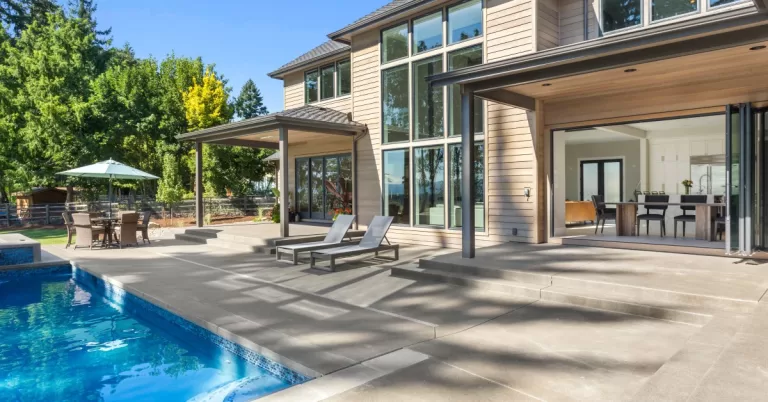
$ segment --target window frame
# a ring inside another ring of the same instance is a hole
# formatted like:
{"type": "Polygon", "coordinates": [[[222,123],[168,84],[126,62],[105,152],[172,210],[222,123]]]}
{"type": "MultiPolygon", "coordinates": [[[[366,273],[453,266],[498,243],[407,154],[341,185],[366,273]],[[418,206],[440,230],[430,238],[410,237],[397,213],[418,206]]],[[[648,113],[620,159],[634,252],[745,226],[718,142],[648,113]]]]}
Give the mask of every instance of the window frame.
{"type": "Polygon", "coordinates": [[[638,0],[640,3],[640,22],[632,26],[617,29],[609,31],[605,31],[604,24],[603,3],[608,0],[599,0],[599,12],[600,16],[599,21],[599,29],[602,35],[613,35],[618,33],[627,32],[636,29],[641,29],[646,26],[646,20],[651,18],[645,14],[649,13],[650,5],[650,0],[638,0]]]}
{"type": "Polygon", "coordinates": [[[408,58],[436,51],[440,49],[444,49],[447,45],[446,41],[447,37],[446,28],[447,23],[446,14],[447,7],[441,7],[439,10],[426,13],[410,19],[409,22],[410,27],[409,36],[409,53],[408,58]],[[423,19],[428,19],[437,15],[438,13],[440,15],[441,29],[441,42],[440,46],[421,51],[417,51],[415,44],[416,39],[415,34],[417,21],[423,19]]]}
{"type": "Polygon", "coordinates": [[[456,45],[468,41],[479,38],[484,37],[485,33],[485,22],[483,17],[483,11],[485,8],[484,0],[464,0],[457,3],[445,7],[445,47],[455,46],[456,45]],[[480,35],[474,37],[461,40],[454,42],[450,43],[450,10],[461,5],[467,4],[475,1],[479,1],[481,9],[481,23],[483,30],[480,35]]]}
{"type": "Polygon", "coordinates": [[[409,124],[410,140],[414,142],[428,141],[447,137],[446,126],[447,126],[446,115],[446,92],[445,87],[441,87],[442,91],[441,97],[443,106],[442,117],[442,135],[433,137],[429,137],[419,138],[416,129],[416,105],[417,101],[416,80],[416,76],[415,72],[417,63],[431,63],[430,60],[440,58],[442,72],[445,72],[446,60],[447,53],[442,52],[435,55],[416,59],[409,62],[409,89],[410,97],[409,101],[411,106],[410,108],[409,124]]]}
{"type": "MultiPolygon", "coordinates": [[[[648,26],[661,23],[667,21],[687,17],[698,14],[702,13],[702,1],[709,3],[709,0],[696,0],[696,10],[685,13],[672,16],[666,17],[656,20],[653,19],[653,0],[648,0],[648,26]]],[[[744,0],[735,0],[738,2],[744,0]]]]}
{"type": "Polygon", "coordinates": [[[447,207],[446,200],[448,200],[447,196],[447,192],[445,188],[447,175],[446,162],[447,157],[446,153],[450,145],[444,142],[439,144],[421,144],[411,147],[410,152],[411,156],[411,174],[410,176],[413,190],[417,190],[418,186],[416,185],[417,177],[415,174],[416,164],[416,151],[424,149],[442,149],[443,153],[443,212],[443,225],[425,224],[417,222],[417,216],[421,212],[417,210],[418,198],[416,191],[411,191],[411,203],[412,227],[445,229],[448,225],[446,218],[447,212],[447,207]]]}
{"type": "Polygon", "coordinates": [[[319,102],[320,98],[320,71],[318,67],[313,69],[304,71],[304,89],[305,105],[319,102]],[[307,84],[308,83],[307,76],[312,73],[317,73],[317,80],[316,95],[317,99],[314,101],[309,101],[308,97],[308,93],[307,84]]]}
{"type": "Polygon", "coordinates": [[[352,69],[351,58],[347,58],[345,59],[339,60],[335,62],[336,70],[335,75],[336,77],[335,82],[336,86],[335,93],[335,97],[340,98],[346,96],[350,96],[352,91],[352,69]],[[340,76],[341,78],[340,72],[339,65],[345,62],[349,64],[349,83],[350,87],[349,89],[349,93],[343,94],[340,93],[341,87],[340,83],[341,81],[340,76]]]}
{"type": "Polygon", "coordinates": [[[318,96],[318,102],[320,102],[335,98],[336,96],[336,83],[337,79],[336,76],[337,72],[336,67],[336,63],[335,63],[322,66],[317,69],[318,73],[318,87],[319,91],[318,96]],[[333,68],[332,81],[331,96],[323,99],[323,71],[328,69],[333,68]]]}
{"type": "MultiPolygon", "coordinates": [[[[457,71],[450,68],[450,55],[454,53],[470,49],[478,46],[480,49],[482,60],[481,64],[486,64],[485,49],[485,43],[477,43],[454,49],[449,50],[445,52],[445,71],[457,71]]],[[[445,90],[446,94],[445,106],[446,110],[445,135],[449,138],[460,138],[460,134],[454,135],[451,134],[451,122],[453,117],[451,112],[453,108],[451,102],[451,97],[452,85],[445,90]]],[[[480,135],[484,135],[487,130],[486,123],[486,104],[484,100],[477,98],[480,100],[481,110],[483,117],[482,126],[483,124],[483,131],[474,133],[475,136],[480,135]]]]}
{"type": "MultiPolygon", "coordinates": [[[[387,206],[387,194],[384,188],[386,184],[385,155],[388,152],[395,152],[400,151],[404,153],[408,159],[408,188],[403,187],[404,192],[407,190],[409,198],[412,198],[413,181],[412,172],[413,172],[412,147],[401,147],[389,148],[380,150],[381,164],[380,182],[382,183],[381,200],[381,215],[389,218],[387,206]]],[[[392,225],[402,227],[413,227],[414,217],[411,205],[413,201],[410,199],[406,201],[409,208],[408,223],[401,223],[393,221],[392,225]]]]}
{"type": "Polygon", "coordinates": [[[391,63],[399,61],[408,59],[411,55],[411,37],[412,33],[411,29],[410,20],[405,21],[390,25],[380,29],[379,36],[380,59],[379,61],[381,66],[391,63]],[[385,55],[384,48],[384,33],[388,31],[402,26],[405,25],[407,38],[406,39],[406,44],[407,50],[406,55],[398,58],[384,61],[384,56],[385,55]]]}
{"type": "MultiPolygon", "coordinates": [[[[477,221],[475,225],[475,231],[485,233],[487,229],[486,225],[488,213],[488,206],[486,201],[487,193],[487,160],[486,156],[487,152],[486,148],[485,139],[475,139],[475,147],[482,144],[483,163],[483,227],[477,227],[477,221]]],[[[452,154],[450,151],[452,147],[457,146],[461,148],[462,145],[460,141],[458,142],[446,143],[448,155],[447,157],[448,165],[447,171],[449,182],[451,178],[451,166],[453,165],[452,154]]],[[[456,226],[452,218],[451,220],[452,211],[449,211],[447,224],[448,230],[460,231],[463,228],[460,226],[456,226]]],[[[448,182],[447,198],[448,202],[445,207],[450,208],[450,204],[453,199],[453,186],[448,182]]]]}
{"type": "MultiPolygon", "coordinates": [[[[449,102],[448,90],[443,89],[443,135],[439,137],[416,139],[414,123],[414,84],[413,63],[436,57],[442,57],[442,70],[448,71],[448,54],[480,45],[484,64],[486,60],[486,0],[480,0],[482,12],[482,32],[479,36],[448,44],[448,9],[473,0],[467,0],[444,5],[384,27],[379,31],[379,48],[380,52],[379,77],[381,84],[379,90],[379,118],[382,125],[378,154],[383,165],[379,175],[380,183],[385,183],[384,157],[387,151],[406,151],[409,159],[409,184],[408,193],[411,198],[408,223],[393,223],[394,226],[417,228],[423,231],[434,231],[443,232],[460,230],[460,228],[451,226],[448,208],[450,189],[443,188],[444,221],[443,225],[416,225],[415,196],[416,185],[415,180],[415,148],[442,147],[444,153],[443,168],[443,185],[449,187],[450,158],[447,154],[453,144],[461,144],[461,136],[449,136],[449,102]],[[385,72],[398,67],[405,67],[408,75],[408,140],[386,143],[384,133],[384,86],[383,81],[385,72]],[[442,15],[442,46],[413,54],[413,22],[417,19],[437,13],[439,10],[442,15]],[[408,25],[408,56],[383,62],[383,31],[404,25],[408,25]]],[[[474,133],[475,143],[483,143],[483,185],[486,186],[488,181],[488,148],[485,144],[488,127],[487,109],[486,102],[482,100],[483,112],[482,133],[474,133]]],[[[487,236],[488,215],[487,206],[488,196],[486,188],[483,201],[484,207],[484,216],[483,229],[476,228],[476,232],[487,236]]],[[[381,205],[380,212],[383,216],[389,212],[383,188],[380,199],[381,205]]]]}

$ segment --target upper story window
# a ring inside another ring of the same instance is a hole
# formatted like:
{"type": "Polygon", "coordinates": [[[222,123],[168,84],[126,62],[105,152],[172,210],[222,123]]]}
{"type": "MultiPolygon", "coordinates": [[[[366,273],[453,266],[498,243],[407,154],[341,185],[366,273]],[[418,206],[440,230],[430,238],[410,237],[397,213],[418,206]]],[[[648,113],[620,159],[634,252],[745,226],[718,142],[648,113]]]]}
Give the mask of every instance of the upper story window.
{"type": "Polygon", "coordinates": [[[408,24],[404,22],[404,24],[382,31],[382,63],[386,63],[395,60],[403,58],[408,56],[408,24]]]}
{"type": "Polygon", "coordinates": [[[307,104],[329,99],[339,96],[349,95],[351,91],[351,77],[350,60],[346,59],[316,70],[312,70],[305,73],[304,88],[305,86],[305,102],[307,104]]]}
{"type": "Polygon", "coordinates": [[[482,4],[481,0],[474,0],[454,6],[448,9],[448,16],[447,20],[448,26],[448,43],[450,44],[477,37],[483,35],[482,16],[482,4]]]}
{"type": "Polygon", "coordinates": [[[609,33],[635,27],[646,26],[660,21],[698,13],[702,10],[710,10],[721,6],[745,2],[745,0],[599,0],[599,10],[602,32],[609,33]]]}
{"type": "Polygon", "coordinates": [[[601,0],[602,26],[604,32],[609,32],[636,26],[642,24],[642,0],[601,0]]]}
{"type": "Polygon", "coordinates": [[[417,19],[413,21],[413,43],[412,48],[414,54],[442,47],[443,43],[443,38],[442,11],[417,19]]]}
{"type": "Polygon", "coordinates": [[[698,0],[651,0],[651,17],[653,21],[655,21],[695,12],[698,10],[698,0]]]}

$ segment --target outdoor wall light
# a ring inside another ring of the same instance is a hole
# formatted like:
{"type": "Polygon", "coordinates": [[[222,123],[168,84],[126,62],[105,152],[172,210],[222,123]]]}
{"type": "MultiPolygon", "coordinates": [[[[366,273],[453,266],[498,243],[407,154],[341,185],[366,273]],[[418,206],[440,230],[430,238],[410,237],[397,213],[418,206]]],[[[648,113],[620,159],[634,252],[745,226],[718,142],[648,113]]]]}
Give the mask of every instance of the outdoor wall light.
{"type": "Polygon", "coordinates": [[[624,70],[625,73],[632,73],[637,71],[637,69],[633,68],[628,69],[624,70]]]}
{"type": "Polygon", "coordinates": [[[766,46],[764,45],[759,45],[757,46],[751,47],[749,50],[753,51],[757,50],[761,50],[766,48],[766,46]]]}
{"type": "Polygon", "coordinates": [[[528,202],[528,199],[529,201],[531,194],[531,190],[533,190],[529,187],[526,187],[522,190],[524,190],[524,194],[526,197],[528,202]]]}

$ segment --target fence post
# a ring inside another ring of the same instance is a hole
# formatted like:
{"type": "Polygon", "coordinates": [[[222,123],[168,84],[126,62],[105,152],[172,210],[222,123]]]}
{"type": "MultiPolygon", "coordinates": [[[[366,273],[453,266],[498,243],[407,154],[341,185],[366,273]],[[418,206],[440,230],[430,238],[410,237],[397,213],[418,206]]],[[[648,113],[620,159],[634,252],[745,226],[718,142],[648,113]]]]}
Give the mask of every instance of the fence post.
{"type": "Polygon", "coordinates": [[[45,207],[45,219],[46,225],[50,225],[51,224],[50,215],[50,205],[46,204],[45,207]]]}

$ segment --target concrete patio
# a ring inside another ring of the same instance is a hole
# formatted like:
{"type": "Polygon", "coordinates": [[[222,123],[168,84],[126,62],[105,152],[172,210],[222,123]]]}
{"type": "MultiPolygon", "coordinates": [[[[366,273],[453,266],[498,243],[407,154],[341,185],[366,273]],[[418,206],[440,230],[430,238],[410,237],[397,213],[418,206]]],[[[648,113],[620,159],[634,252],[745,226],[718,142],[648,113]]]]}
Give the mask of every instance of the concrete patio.
{"type": "MultiPolygon", "coordinates": [[[[305,374],[319,378],[271,396],[264,400],[405,401],[444,400],[578,400],[601,401],[634,400],[763,400],[768,390],[768,343],[762,335],[768,330],[768,304],[761,301],[768,284],[765,265],[735,264],[731,259],[559,246],[522,246],[481,250],[473,264],[493,264],[496,269],[550,276],[550,288],[584,280],[595,284],[594,291],[602,291],[605,284],[641,289],[647,296],[662,292],[737,300],[735,310],[730,304],[698,306],[709,318],[697,324],[545,300],[542,284],[537,292],[490,291],[482,286],[457,286],[432,280],[410,279],[391,275],[391,268],[419,271],[419,259],[452,261],[452,251],[403,247],[400,262],[364,257],[347,260],[336,274],[275,261],[272,255],[242,251],[173,239],[173,230],[152,244],[138,249],[80,250],[46,247],[46,251],[75,262],[84,269],[125,286],[129,290],[305,374]]],[[[250,237],[259,237],[256,225],[232,225],[250,237]]],[[[700,298],[694,297],[676,308],[692,308],[700,298]]]]}

